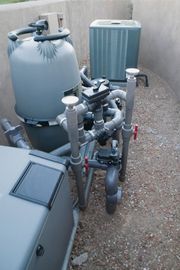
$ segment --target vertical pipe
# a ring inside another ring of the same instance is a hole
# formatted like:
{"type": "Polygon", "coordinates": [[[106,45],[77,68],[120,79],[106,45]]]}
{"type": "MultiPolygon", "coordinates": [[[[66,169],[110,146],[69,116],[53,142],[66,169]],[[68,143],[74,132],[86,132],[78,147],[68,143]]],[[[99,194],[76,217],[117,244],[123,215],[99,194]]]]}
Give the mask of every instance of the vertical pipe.
{"type": "Polygon", "coordinates": [[[126,104],[125,121],[122,128],[123,147],[122,152],[122,166],[120,174],[120,177],[121,181],[124,181],[126,172],[127,162],[128,155],[129,145],[130,138],[133,132],[132,123],[132,117],[134,105],[134,100],[136,84],[136,80],[135,75],[136,75],[140,72],[139,71],[138,69],[128,69],[126,70],[127,78],[127,87],[126,104]]]}
{"type": "Polygon", "coordinates": [[[95,109],[94,114],[94,126],[95,130],[99,130],[103,128],[104,127],[103,112],[102,106],[100,105],[101,106],[97,106],[99,107],[95,109]]]}
{"type": "Polygon", "coordinates": [[[84,189],[82,171],[82,158],[79,149],[78,125],[78,123],[77,109],[74,105],[78,102],[78,98],[74,96],[67,96],[62,99],[62,102],[67,106],[66,109],[67,127],[69,139],[71,146],[71,165],[73,172],[74,170],[75,176],[77,189],[79,202],[79,207],[82,209],[86,208],[85,207],[85,202],[84,189]]]}
{"type": "Polygon", "coordinates": [[[80,114],[78,114],[78,126],[79,140],[80,143],[84,143],[85,141],[85,134],[84,129],[83,116],[80,114]]]}

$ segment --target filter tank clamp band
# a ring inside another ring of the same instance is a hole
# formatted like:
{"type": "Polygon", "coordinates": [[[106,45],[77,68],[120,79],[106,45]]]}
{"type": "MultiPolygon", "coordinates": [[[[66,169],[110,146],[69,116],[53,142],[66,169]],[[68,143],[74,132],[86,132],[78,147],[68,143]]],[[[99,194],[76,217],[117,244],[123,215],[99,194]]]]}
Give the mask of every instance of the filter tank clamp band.
{"type": "Polygon", "coordinates": [[[46,120],[48,121],[44,120],[46,121],[39,120],[41,121],[33,119],[28,119],[21,117],[18,115],[17,115],[21,122],[34,126],[39,127],[43,127],[54,126],[58,125],[57,121],[55,120],[48,120],[50,121],[46,120]]]}

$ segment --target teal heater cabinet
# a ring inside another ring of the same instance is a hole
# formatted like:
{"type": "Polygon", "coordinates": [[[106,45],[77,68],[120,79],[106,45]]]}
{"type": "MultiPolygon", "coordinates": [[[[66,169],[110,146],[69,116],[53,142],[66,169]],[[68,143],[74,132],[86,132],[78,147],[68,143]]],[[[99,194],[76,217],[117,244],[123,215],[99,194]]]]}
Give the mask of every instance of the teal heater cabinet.
{"type": "Polygon", "coordinates": [[[89,31],[90,49],[90,63],[91,75],[92,79],[99,78],[104,76],[112,82],[125,81],[126,77],[125,72],[126,68],[133,68],[137,67],[138,61],[139,47],[140,39],[141,25],[139,22],[132,20],[96,20],[91,23],[89,31]]]}

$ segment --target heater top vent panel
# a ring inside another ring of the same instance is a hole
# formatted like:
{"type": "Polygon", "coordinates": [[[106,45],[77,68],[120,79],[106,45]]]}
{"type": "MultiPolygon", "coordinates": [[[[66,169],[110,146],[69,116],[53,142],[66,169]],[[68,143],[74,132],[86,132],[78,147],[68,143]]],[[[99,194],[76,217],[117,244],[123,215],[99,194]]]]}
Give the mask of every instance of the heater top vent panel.
{"type": "Polygon", "coordinates": [[[93,28],[112,28],[110,29],[115,28],[115,29],[118,28],[141,28],[141,24],[137,21],[133,20],[96,20],[91,23],[90,28],[92,27],[93,28]]]}
{"type": "Polygon", "coordinates": [[[130,20],[96,20],[91,23],[89,31],[90,51],[90,63],[91,75],[92,79],[100,78],[104,77],[113,83],[114,82],[118,83],[126,81],[126,75],[125,70],[128,68],[136,68],[138,63],[139,45],[140,39],[141,25],[138,21],[130,20]]]}

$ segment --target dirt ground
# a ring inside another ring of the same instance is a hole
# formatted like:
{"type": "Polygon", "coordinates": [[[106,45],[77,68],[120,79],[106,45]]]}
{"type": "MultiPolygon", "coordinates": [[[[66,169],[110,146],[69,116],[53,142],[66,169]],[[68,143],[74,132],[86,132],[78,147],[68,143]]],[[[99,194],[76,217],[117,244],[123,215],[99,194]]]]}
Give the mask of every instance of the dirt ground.
{"type": "Polygon", "coordinates": [[[133,122],[139,125],[138,141],[131,140],[127,171],[127,175],[125,183],[120,183],[123,187],[124,193],[122,201],[118,206],[114,215],[109,215],[105,213],[104,172],[96,172],[88,207],[86,211],[81,213],[80,221],[74,244],[72,255],[72,259],[84,253],[88,255],[87,261],[79,266],[70,266],[70,269],[107,270],[180,270],[180,221],[179,223],[180,212],[180,105],[177,101],[171,89],[159,78],[154,74],[146,70],[143,70],[148,74],[149,78],[150,88],[144,88],[142,82],[136,92],[136,96],[133,122]]]}

